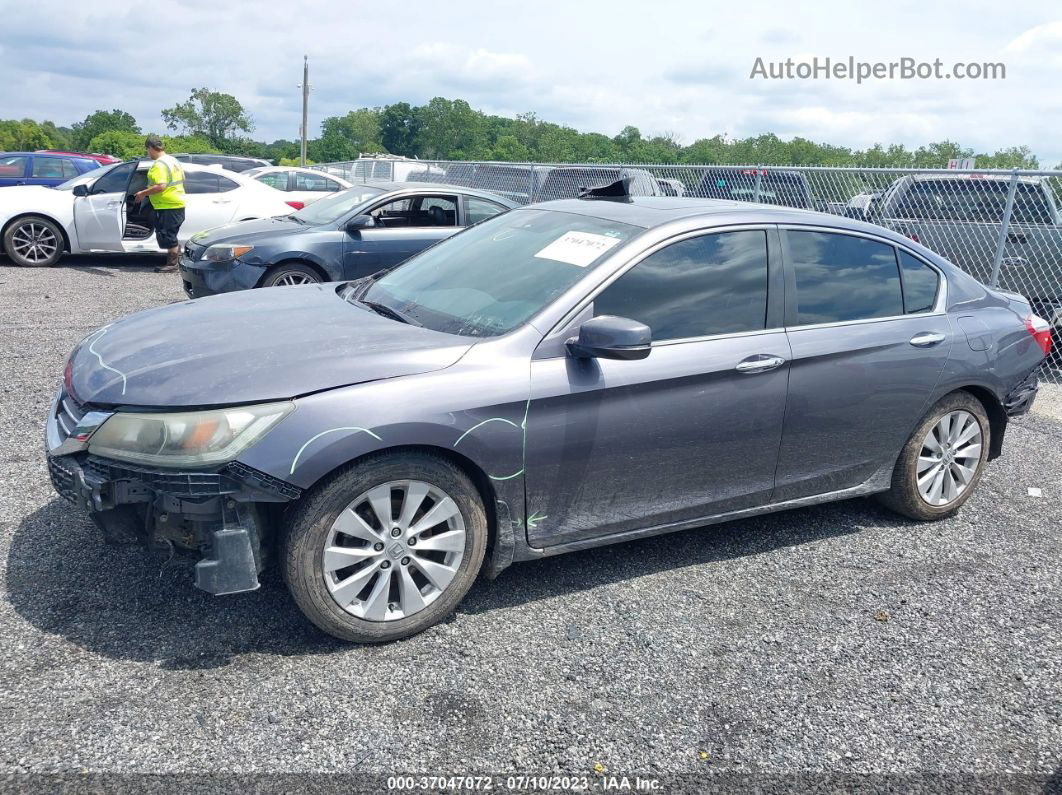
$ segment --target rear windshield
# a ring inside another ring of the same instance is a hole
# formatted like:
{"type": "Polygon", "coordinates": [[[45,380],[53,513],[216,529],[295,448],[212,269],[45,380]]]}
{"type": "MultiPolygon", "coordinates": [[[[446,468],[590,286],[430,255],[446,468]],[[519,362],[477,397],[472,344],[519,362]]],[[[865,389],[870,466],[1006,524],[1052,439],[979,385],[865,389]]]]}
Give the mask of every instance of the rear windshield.
{"type": "MultiPolygon", "coordinates": [[[[976,178],[963,179],[915,180],[903,194],[899,202],[891,209],[890,214],[897,218],[968,221],[992,223],[1002,223],[1009,187],[1008,180],[976,178]]],[[[1020,182],[1016,188],[1012,221],[1016,223],[1037,224],[1054,224],[1054,214],[1044,189],[1040,184],[1020,182]]]]}

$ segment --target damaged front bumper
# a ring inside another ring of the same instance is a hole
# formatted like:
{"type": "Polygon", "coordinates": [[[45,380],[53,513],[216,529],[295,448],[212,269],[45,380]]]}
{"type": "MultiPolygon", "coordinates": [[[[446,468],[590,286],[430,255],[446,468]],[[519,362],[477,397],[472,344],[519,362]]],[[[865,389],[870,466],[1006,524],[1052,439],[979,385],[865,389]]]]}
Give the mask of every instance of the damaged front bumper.
{"type": "Polygon", "coordinates": [[[136,541],[149,546],[159,546],[199,559],[195,566],[195,585],[215,596],[258,589],[270,532],[270,505],[282,504],[298,498],[301,489],[235,461],[211,471],[185,471],[139,466],[91,455],[87,450],[88,435],[79,440],[76,430],[80,408],[60,392],[53,405],[46,428],[49,473],[57,494],[88,511],[108,542],[119,543],[136,541]]]}

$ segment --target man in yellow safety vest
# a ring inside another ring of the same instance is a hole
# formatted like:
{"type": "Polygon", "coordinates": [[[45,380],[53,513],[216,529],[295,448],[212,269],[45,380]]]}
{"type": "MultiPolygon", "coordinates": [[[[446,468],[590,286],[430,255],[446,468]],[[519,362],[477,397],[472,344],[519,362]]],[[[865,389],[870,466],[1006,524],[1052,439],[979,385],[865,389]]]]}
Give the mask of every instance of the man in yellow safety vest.
{"type": "Polygon", "coordinates": [[[147,172],[148,187],[134,195],[134,202],[142,202],[145,197],[149,199],[153,213],[156,238],[160,248],[165,249],[168,254],[166,264],[155,268],[155,272],[176,272],[180,253],[178,232],[185,219],[185,203],[184,172],[179,162],[173,157],[165,153],[161,139],[155,135],[148,135],[145,144],[147,154],[154,162],[147,172]]]}

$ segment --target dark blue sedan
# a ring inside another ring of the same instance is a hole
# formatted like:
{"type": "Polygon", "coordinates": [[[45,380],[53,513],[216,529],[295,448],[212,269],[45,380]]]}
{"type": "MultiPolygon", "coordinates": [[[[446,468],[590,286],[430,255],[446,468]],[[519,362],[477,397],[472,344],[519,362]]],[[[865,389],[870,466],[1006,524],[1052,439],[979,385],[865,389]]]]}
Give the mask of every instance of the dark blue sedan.
{"type": "Polygon", "coordinates": [[[387,269],[464,228],[518,206],[515,202],[489,192],[443,184],[378,182],[366,182],[316,202],[292,215],[227,225],[192,236],[180,260],[180,272],[187,295],[197,297],[258,287],[285,286],[356,279],[387,269]]]}
{"type": "Polygon", "coordinates": [[[0,187],[20,185],[32,185],[55,186],[100,167],[101,163],[97,160],[72,154],[63,154],[36,152],[0,152],[0,187]]]}

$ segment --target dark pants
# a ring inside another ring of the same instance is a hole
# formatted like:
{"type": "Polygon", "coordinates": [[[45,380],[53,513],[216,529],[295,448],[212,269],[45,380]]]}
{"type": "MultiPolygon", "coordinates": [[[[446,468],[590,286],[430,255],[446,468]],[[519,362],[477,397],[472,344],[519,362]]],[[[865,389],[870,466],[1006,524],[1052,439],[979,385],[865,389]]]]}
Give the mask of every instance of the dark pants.
{"type": "Polygon", "coordinates": [[[185,208],[178,209],[153,209],[153,220],[157,242],[160,248],[169,250],[178,247],[178,232],[185,219],[185,208]]]}

